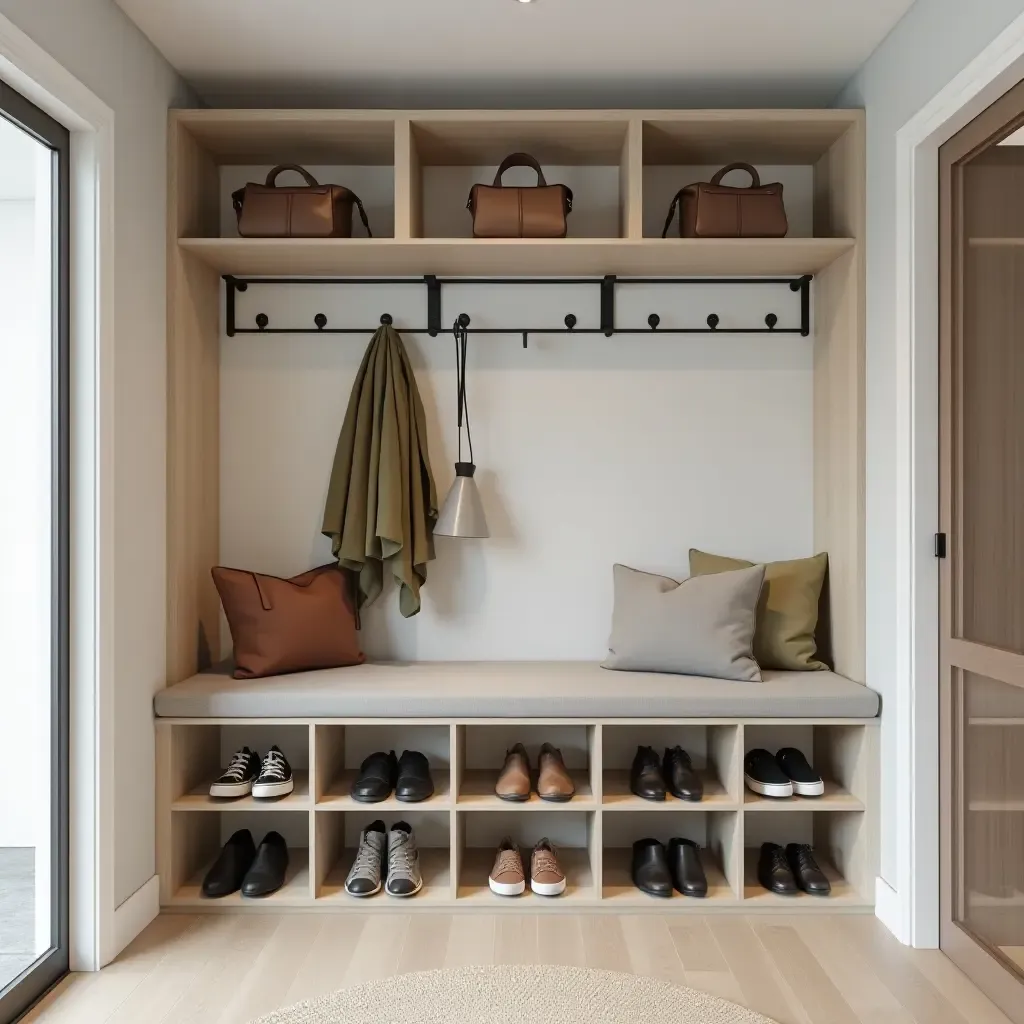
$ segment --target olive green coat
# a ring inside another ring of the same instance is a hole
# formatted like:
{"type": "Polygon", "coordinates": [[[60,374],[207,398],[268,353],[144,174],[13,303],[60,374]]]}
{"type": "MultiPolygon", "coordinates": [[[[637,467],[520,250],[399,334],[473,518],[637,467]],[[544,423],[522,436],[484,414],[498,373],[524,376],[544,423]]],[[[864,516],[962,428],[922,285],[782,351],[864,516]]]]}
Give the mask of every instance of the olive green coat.
{"type": "Polygon", "coordinates": [[[341,567],[359,575],[359,606],[370,603],[382,592],[385,568],[400,587],[400,612],[407,618],[420,612],[420,589],[427,577],[427,562],[434,558],[433,527],[437,517],[437,498],[429,461],[424,410],[408,357],[398,332],[388,325],[377,329],[356,375],[336,451],[324,513],[322,532],[332,540],[332,547],[341,567]]]}

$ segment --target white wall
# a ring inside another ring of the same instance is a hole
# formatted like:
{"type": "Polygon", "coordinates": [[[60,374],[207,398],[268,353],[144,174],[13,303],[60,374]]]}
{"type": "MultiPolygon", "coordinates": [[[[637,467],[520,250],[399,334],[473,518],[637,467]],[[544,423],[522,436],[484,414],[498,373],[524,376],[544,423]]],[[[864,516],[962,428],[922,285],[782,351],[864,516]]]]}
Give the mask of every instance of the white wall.
{"type": "Polygon", "coordinates": [[[167,107],[190,104],[191,96],[166,62],[111,0],[0,0],[0,11],[115,111],[115,268],[115,489],[116,549],[115,674],[115,849],[116,903],[121,903],[152,876],[155,870],[154,787],[154,743],[151,696],[165,681],[165,458],[166,408],[165,307],[166,131],[167,107]]]}
{"type": "MultiPolygon", "coordinates": [[[[891,440],[896,433],[895,310],[895,236],[896,170],[895,137],[899,130],[1022,11],[1021,0],[918,0],[842,93],[836,105],[866,108],[867,114],[867,494],[866,575],[867,603],[867,683],[880,692],[887,707],[894,708],[896,693],[910,682],[897,677],[895,660],[896,644],[896,542],[899,525],[896,516],[896,453],[891,440]]],[[[881,873],[893,889],[897,887],[897,813],[894,787],[882,786],[881,873]]],[[[894,716],[882,712],[882,778],[891,777],[896,760],[894,716]]]]}
{"type": "MultiPolygon", "coordinates": [[[[612,601],[611,568],[615,560],[683,578],[690,545],[759,559],[799,557],[812,552],[812,339],[796,336],[532,336],[525,352],[519,336],[470,336],[468,388],[478,479],[493,537],[483,542],[438,538],[419,617],[403,621],[391,592],[364,615],[363,645],[371,656],[410,659],[597,659],[606,653],[612,601]]],[[[371,334],[356,336],[239,336],[223,339],[221,353],[221,559],[227,564],[288,576],[330,559],[329,543],[320,535],[321,517],[334,451],[354,376],[371,334]]],[[[373,326],[388,311],[398,326],[425,326],[425,288],[414,286],[251,287],[236,300],[239,326],[265,312],[272,326],[309,323],[321,311],[334,326],[373,326]]],[[[781,327],[799,326],[799,300],[783,286],[619,287],[617,324],[646,326],[648,313],[658,312],[664,326],[701,326],[709,312],[719,313],[722,327],[759,325],[768,311],[779,315],[781,327]]],[[[581,327],[598,326],[597,286],[483,287],[444,285],[443,323],[465,311],[477,326],[561,326],[565,313],[574,312],[581,327]]],[[[404,335],[425,405],[432,463],[441,500],[453,478],[455,455],[455,343],[449,332],[442,336],[404,335]]],[[[450,222],[435,222],[436,234],[467,232],[465,168],[454,168],[455,187],[435,182],[437,194],[450,195],[450,222]]],[[[791,210],[797,225],[809,221],[811,173],[790,168],[791,210]]],[[[614,202],[618,185],[610,179],[606,197],[579,191],[572,218],[614,202]]],[[[224,196],[245,177],[261,181],[264,168],[224,171],[224,196]]],[[[321,173],[321,180],[355,181],[347,169],[321,173]]],[[[674,187],[656,204],[661,218],[674,187]]],[[[680,170],[675,187],[694,178],[680,170]]],[[[587,176],[596,189],[603,175],[587,176]]]]}

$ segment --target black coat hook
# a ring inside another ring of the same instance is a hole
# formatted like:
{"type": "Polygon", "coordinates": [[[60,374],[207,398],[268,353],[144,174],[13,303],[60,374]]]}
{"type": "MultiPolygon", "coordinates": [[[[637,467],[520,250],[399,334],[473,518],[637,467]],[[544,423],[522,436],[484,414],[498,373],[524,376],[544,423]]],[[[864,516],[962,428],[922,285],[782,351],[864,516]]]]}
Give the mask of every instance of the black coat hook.
{"type": "Polygon", "coordinates": [[[524,331],[522,334],[522,344],[524,350],[528,348],[528,332],[524,331]]]}
{"type": "Polygon", "coordinates": [[[323,330],[327,323],[327,317],[322,313],[318,313],[314,318],[314,322],[318,330],[323,330]]]}
{"type": "Polygon", "coordinates": [[[564,322],[566,327],[570,332],[574,329],[577,323],[577,319],[575,315],[570,313],[564,317],[564,322]]]}
{"type": "Polygon", "coordinates": [[[659,314],[651,313],[647,319],[648,324],[652,330],[656,330],[660,323],[660,318],[659,314]]]}
{"type": "Polygon", "coordinates": [[[469,327],[471,320],[469,316],[465,313],[461,313],[457,319],[456,324],[457,322],[458,326],[464,329],[469,327]]]}
{"type": "Polygon", "coordinates": [[[264,330],[269,324],[269,317],[263,313],[259,313],[254,319],[259,330],[264,330]]]}
{"type": "Polygon", "coordinates": [[[770,313],[765,316],[765,323],[769,330],[773,330],[776,326],[778,322],[778,318],[776,314],[770,313]]]}
{"type": "Polygon", "coordinates": [[[380,325],[393,325],[393,319],[392,315],[388,313],[385,313],[380,316],[380,325]]]}
{"type": "Polygon", "coordinates": [[[720,320],[717,314],[712,313],[707,317],[706,321],[709,327],[712,331],[716,330],[719,324],[720,320]]]}

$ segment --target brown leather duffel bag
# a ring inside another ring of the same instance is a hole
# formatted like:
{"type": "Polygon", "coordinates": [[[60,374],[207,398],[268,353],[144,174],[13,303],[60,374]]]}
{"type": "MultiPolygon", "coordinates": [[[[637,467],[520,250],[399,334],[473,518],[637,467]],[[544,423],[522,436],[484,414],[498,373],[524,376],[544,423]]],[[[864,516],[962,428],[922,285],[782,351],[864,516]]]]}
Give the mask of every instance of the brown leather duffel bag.
{"type": "Polygon", "coordinates": [[[693,238],[784,237],[789,229],[783,199],[783,185],[778,182],[762,186],[756,169],[748,163],[733,163],[723,168],[714,175],[711,181],[692,184],[680,190],[672,200],[662,236],[666,238],[678,205],[680,209],[680,237],[693,238]],[[738,169],[747,171],[752,177],[752,186],[744,188],[721,185],[721,180],[727,172],[738,169]]]}
{"type": "Polygon", "coordinates": [[[287,164],[274,167],[268,175],[265,184],[250,183],[232,194],[240,235],[244,237],[265,238],[298,238],[351,237],[353,206],[357,206],[368,235],[372,236],[367,217],[360,200],[349,188],[336,185],[320,185],[312,175],[299,165],[287,164]],[[306,186],[278,187],[275,183],[277,176],[285,170],[296,171],[306,180],[306,186]]]}
{"type": "Polygon", "coordinates": [[[567,235],[567,214],[572,211],[572,191],[563,184],[547,185],[542,169],[536,159],[526,153],[515,153],[505,158],[498,169],[492,185],[476,184],[471,190],[467,205],[473,219],[473,235],[477,238],[559,238],[567,235]],[[501,180],[503,173],[512,166],[529,166],[537,172],[538,186],[526,187],[503,186],[501,180]]]}

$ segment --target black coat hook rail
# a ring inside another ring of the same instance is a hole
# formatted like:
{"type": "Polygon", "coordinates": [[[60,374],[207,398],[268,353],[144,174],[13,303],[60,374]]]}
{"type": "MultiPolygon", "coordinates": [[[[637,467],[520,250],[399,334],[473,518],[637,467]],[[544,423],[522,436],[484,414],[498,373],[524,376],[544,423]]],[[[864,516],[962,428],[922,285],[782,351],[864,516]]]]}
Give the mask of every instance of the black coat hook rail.
{"type": "MultiPolygon", "coordinates": [[[[618,334],[798,334],[805,337],[810,334],[810,296],[811,274],[793,278],[622,278],[610,275],[602,278],[439,278],[434,276],[395,278],[350,278],[246,277],[224,275],[226,286],[226,330],[229,337],[241,334],[369,334],[376,328],[329,326],[327,316],[321,312],[313,315],[312,326],[272,326],[266,313],[257,313],[253,327],[238,326],[236,314],[236,294],[247,291],[249,285],[272,286],[289,285],[346,286],[423,284],[427,292],[427,328],[402,327],[402,332],[425,334],[435,337],[447,330],[441,320],[441,289],[443,285],[513,286],[594,285],[600,288],[600,327],[579,328],[575,314],[566,314],[563,328],[530,327],[526,328],[471,328],[471,333],[500,335],[520,334],[526,348],[529,334],[602,334],[608,337],[618,334]],[[763,317],[763,326],[722,329],[718,313],[708,313],[703,327],[661,328],[658,313],[648,315],[646,328],[615,326],[615,295],[617,286],[646,285],[681,287],[698,286],[784,285],[800,297],[800,327],[778,328],[778,314],[770,312],[763,317]]],[[[458,318],[461,325],[468,328],[471,319],[464,313],[458,318]]],[[[391,324],[393,319],[390,313],[380,316],[380,324],[391,324]]]]}

